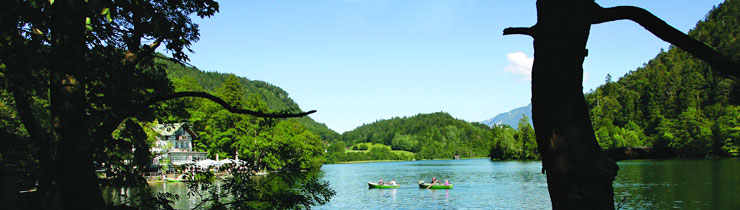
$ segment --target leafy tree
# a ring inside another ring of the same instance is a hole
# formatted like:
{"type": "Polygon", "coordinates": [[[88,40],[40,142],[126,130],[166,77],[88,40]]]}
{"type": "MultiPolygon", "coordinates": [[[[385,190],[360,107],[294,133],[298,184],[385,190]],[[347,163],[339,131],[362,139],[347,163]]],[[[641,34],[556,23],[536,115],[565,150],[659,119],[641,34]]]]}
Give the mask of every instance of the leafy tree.
{"type": "MultiPolygon", "coordinates": [[[[144,1],[129,2],[121,1],[110,2],[56,1],[12,1],[3,7],[0,27],[3,70],[11,83],[49,83],[47,95],[42,95],[26,84],[9,88],[18,104],[16,108],[34,145],[41,149],[37,157],[40,171],[38,196],[40,200],[60,200],[60,203],[38,203],[38,208],[48,208],[49,204],[72,209],[102,209],[103,203],[92,159],[105,160],[99,149],[119,145],[147,151],[146,145],[125,143],[112,137],[112,131],[119,127],[122,119],[135,113],[146,119],[146,113],[131,112],[131,104],[140,105],[152,97],[172,92],[161,70],[152,64],[153,50],[162,44],[177,60],[187,60],[183,50],[187,50],[192,42],[198,39],[197,25],[192,22],[189,15],[196,14],[202,17],[212,16],[218,9],[218,4],[212,1],[187,1],[180,4],[144,1]],[[43,124],[30,108],[28,100],[34,96],[48,101],[53,128],[45,129],[43,124]],[[142,43],[146,40],[155,40],[149,43],[142,43]],[[76,202],[80,200],[88,200],[91,202],[76,202]]],[[[132,131],[143,130],[134,126],[125,126],[132,131]]]]}
{"type": "Polygon", "coordinates": [[[489,157],[492,159],[521,159],[520,155],[522,152],[522,147],[516,146],[518,145],[514,137],[516,134],[518,132],[507,125],[501,126],[495,126],[491,129],[493,141],[491,148],[489,157]]]}
{"type": "Polygon", "coordinates": [[[413,136],[409,135],[396,134],[392,140],[391,142],[391,146],[392,148],[397,150],[414,151],[414,147],[419,143],[415,140],[413,136]]]}
{"type": "Polygon", "coordinates": [[[346,145],[345,142],[341,141],[337,141],[337,142],[330,143],[330,145],[327,149],[327,151],[329,154],[334,153],[343,153],[345,150],[346,145]]]}
{"type": "MultiPolygon", "coordinates": [[[[230,111],[266,117],[304,116],[287,114],[266,114],[232,107],[219,98],[200,92],[185,92],[175,93],[163,67],[156,62],[154,50],[161,46],[172,55],[174,61],[186,61],[190,45],[199,38],[198,25],[192,22],[191,17],[209,17],[218,11],[218,4],[211,0],[185,1],[84,1],[59,0],[55,1],[9,1],[0,10],[0,76],[3,82],[2,100],[11,100],[13,107],[2,105],[6,117],[2,126],[22,125],[20,130],[3,130],[3,138],[15,141],[20,144],[7,144],[11,150],[27,151],[31,148],[39,152],[29,152],[30,156],[15,156],[3,150],[2,163],[18,161],[33,169],[30,174],[13,169],[18,182],[7,186],[24,187],[23,183],[38,181],[38,189],[27,202],[14,202],[13,208],[56,209],[104,209],[100,185],[137,188],[146,193],[146,184],[140,175],[149,156],[146,131],[141,125],[156,118],[163,120],[180,120],[190,117],[183,110],[195,108],[187,101],[172,101],[159,106],[149,107],[158,102],[188,96],[202,97],[218,102],[230,111]],[[105,169],[106,176],[100,180],[95,173],[95,167],[105,169]],[[29,202],[39,200],[51,202],[29,202]]],[[[307,196],[309,203],[330,198],[331,193],[317,194],[327,186],[314,182],[307,182],[318,196],[307,196]]],[[[164,202],[141,208],[166,207],[171,196],[154,196],[144,193],[142,200],[164,202]]],[[[220,143],[239,137],[225,133],[220,143]]],[[[9,188],[5,191],[17,192],[28,188],[9,188]]],[[[202,114],[196,113],[199,120],[203,118],[202,114]]],[[[288,204],[288,207],[302,204],[288,204]]]]}
{"type": "Polygon", "coordinates": [[[537,150],[537,146],[536,142],[534,129],[532,127],[529,123],[529,119],[525,114],[519,121],[518,127],[518,131],[516,135],[517,141],[521,144],[521,148],[522,154],[519,156],[524,159],[535,159],[540,157],[537,150]]]}

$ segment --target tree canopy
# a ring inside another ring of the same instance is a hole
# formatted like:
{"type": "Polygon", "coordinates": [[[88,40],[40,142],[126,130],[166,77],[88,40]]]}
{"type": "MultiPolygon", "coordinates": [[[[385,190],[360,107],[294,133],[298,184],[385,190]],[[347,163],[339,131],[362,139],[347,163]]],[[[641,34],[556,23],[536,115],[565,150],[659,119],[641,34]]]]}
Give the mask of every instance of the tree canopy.
{"type": "MultiPolygon", "coordinates": [[[[106,209],[101,192],[101,186],[146,188],[142,173],[150,162],[148,130],[144,124],[156,120],[164,122],[191,118],[189,112],[200,99],[175,99],[186,96],[196,96],[219,102],[231,112],[261,113],[268,108],[256,95],[245,98],[240,95],[234,79],[217,93],[223,100],[210,94],[193,92],[177,93],[167,76],[166,65],[156,62],[155,49],[161,47],[173,57],[165,59],[185,63],[192,43],[199,39],[198,26],[191,19],[210,17],[219,10],[218,2],[210,0],[170,1],[166,0],[104,1],[84,1],[64,0],[48,1],[6,1],[0,9],[0,83],[1,139],[5,146],[0,152],[3,181],[13,180],[4,185],[1,197],[6,208],[57,209],[106,209]],[[34,189],[33,193],[19,194],[15,192],[34,189]],[[163,104],[157,102],[174,99],[163,104]],[[102,169],[104,175],[95,172],[102,169]]],[[[320,150],[318,137],[305,132],[305,128],[297,125],[240,115],[236,116],[214,110],[214,116],[238,123],[214,128],[225,133],[250,134],[245,137],[222,134],[221,142],[229,138],[237,142],[245,142],[247,137],[262,137],[276,141],[290,140],[279,144],[266,152],[277,154],[276,160],[262,167],[276,170],[276,176],[283,177],[281,186],[292,189],[273,192],[270,187],[241,198],[230,204],[237,206],[271,206],[253,202],[260,202],[290,208],[310,208],[310,204],[324,204],[333,193],[326,184],[291,173],[306,168],[315,168],[322,161],[304,157],[322,157],[315,152],[320,150]],[[279,199],[263,201],[260,197],[269,196],[277,198],[288,196],[295,199],[289,203],[279,199]],[[300,147],[279,147],[301,141],[300,147]],[[276,130],[269,135],[262,130],[276,130]]],[[[144,192],[142,200],[161,200],[163,205],[143,206],[139,208],[166,208],[169,196],[159,197],[144,192]]],[[[236,151],[233,145],[217,144],[216,152],[236,151]]],[[[198,87],[177,87],[197,91],[206,90],[198,87]]],[[[267,114],[278,118],[288,114],[267,114]]],[[[235,187],[244,187],[245,181],[235,187]]]]}

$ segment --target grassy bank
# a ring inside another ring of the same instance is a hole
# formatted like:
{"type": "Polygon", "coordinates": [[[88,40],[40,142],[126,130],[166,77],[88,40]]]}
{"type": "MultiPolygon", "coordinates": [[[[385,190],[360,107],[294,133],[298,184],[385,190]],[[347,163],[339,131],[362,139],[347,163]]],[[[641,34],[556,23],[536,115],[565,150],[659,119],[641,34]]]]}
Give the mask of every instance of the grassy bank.
{"type": "MultiPolygon", "coordinates": [[[[414,160],[416,159],[410,160],[367,160],[349,161],[345,161],[332,163],[335,164],[347,164],[362,163],[366,163],[385,162],[391,162],[408,161],[412,161],[431,160],[454,160],[451,158],[443,158],[439,159],[428,159],[414,160]]],[[[490,159],[487,157],[470,157],[466,158],[460,158],[460,160],[477,159],[490,159]]]]}
{"type": "Polygon", "coordinates": [[[345,150],[345,153],[358,152],[369,153],[372,148],[387,149],[391,151],[391,153],[398,155],[414,156],[416,154],[414,153],[409,151],[399,150],[393,150],[390,146],[378,143],[360,143],[353,146],[368,148],[364,150],[353,150],[351,149],[345,150]]]}
{"type": "Polygon", "coordinates": [[[405,161],[412,160],[417,156],[413,152],[398,150],[392,150],[391,146],[377,143],[360,143],[348,147],[354,149],[346,149],[329,153],[326,157],[327,163],[347,163],[370,162],[395,161],[405,161]]]}

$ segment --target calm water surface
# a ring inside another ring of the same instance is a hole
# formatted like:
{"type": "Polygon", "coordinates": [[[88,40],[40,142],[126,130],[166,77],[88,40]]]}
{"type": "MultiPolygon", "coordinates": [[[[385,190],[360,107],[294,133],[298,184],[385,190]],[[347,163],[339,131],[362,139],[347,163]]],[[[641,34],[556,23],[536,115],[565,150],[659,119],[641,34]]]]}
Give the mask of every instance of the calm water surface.
{"type": "MultiPolygon", "coordinates": [[[[490,161],[486,159],[473,159],[471,160],[443,160],[324,165],[318,175],[323,180],[329,181],[331,186],[337,193],[328,205],[315,207],[317,209],[550,209],[550,203],[545,176],[541,173],[541,163],[537,161],[490,161]],[[442,180],[449,179],[454,186],[452,190],[435,190],[419,189],[417,183],[421,179],[429,181],[433,175],[442,180]],[[380,178],[388,182],[393,177],[402,187],[395,189],[368,189],[367,181],[375,182],[380,178]]],[[[619,174],[614,182],[615,200],[621,203],[621,209],[740,209],[740,159],[695,159],[623,161],[619,163],[619,174]]],[[[196,201],[187,197],[187,190],[182,183],[152,184],[154,191],[165,191],[180,194],[180,199],[176,204],[177,209],[190,209],[196,201]]]]}
{"type": "MultiPolygon", "coordinates": [[[[320,175],[321,179],[330,181],[331,187],[336,190],[337,194],[328,205],[318,207],[318,209],[551,209],[546,183],[546,177],[541,173],[541,161],[492,161],[485,159],[472,160],[446,160],[349,164],[332,164],[323,166],[320,175]],[[416,183],[421,179],[429,181],[432,176],[443,179],[448,179],[455,185],[453,190],[433,190],[419,189],[416,183]],[[376,181],[380,178],[387,180],[394,178],[402,185],[400,189],[367,189],[367,181],[376,181]]],[[[684,159],[625,161],[619,162],[619,173],[614,183],[615,201],[620,203],[622,209],[740,209],[740,158],[727,159],[684,159]]]]}
{"type": "Polygon", "coordinates": [[[740,158],[731,159],[684,159],[662,160],[644,160],[619,162],[619,173],[614,183],[615,199],[617,203],[624,198],[623,209],[712,209],[716,210],[733,209],[740,209],[740,158]]]}
{"type": "Polygon", "coordinates": [[[471,160],[443,160],[367,163],[355,164],[336,164],[324,165],[320,173],[321,180],[329,180],[331,187],[338,192],[328,205],[318,207],[318,209],[550,209],[550,203],[547,191],[546,178],[540,174],[541,164],[534,161],[528,162],[514,161],[496,162],[485,159],[473,159],[471,160]],[[454,185],[454,189],[446,190],[420,189],[417,183],[421,178],[429,182],[433,176],[443,180],[448,179],[454,185]],[[367,181],[376,181],[380,178],[386,180],[395,179],[401,186],[396,189],[368,189],[367,181]]]}

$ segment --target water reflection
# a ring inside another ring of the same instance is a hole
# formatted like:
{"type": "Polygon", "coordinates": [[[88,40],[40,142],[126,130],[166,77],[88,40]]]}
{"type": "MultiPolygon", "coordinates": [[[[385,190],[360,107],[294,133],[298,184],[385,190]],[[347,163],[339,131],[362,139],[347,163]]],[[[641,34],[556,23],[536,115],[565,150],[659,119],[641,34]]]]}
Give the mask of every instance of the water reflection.
{"type": "Polygon", "coordinates": [[[167,192],[179,195],[179,199],[175,202],[174,209],[191,209],[195,207],[200,201],[195,197],[190,197],[186,194],[188,194],[188,189],[186,183],[176,182],[162,182],[158,183],[149,183],[153,193],[167,192]]]}
{"type": "Polygon", "coordinates": [[[644,208],[665,209],[669,208],[688,209],[736,209],[740,204],[740,190],[736,187],[740,182],[740,177],[736,176],[740,173],[740,159],[735,158],[731,159],[700,159],[627,161],[620,164],[620,170],[614,185],[615,195],[615,200],[622,201],[621,205],[626,208],[644,208]]]}
{"type": "Polygon", "coordinates": [[[378,198],[381,199],[386,199],[391,198],[391,200],[395,202],[396,200],[396,188],[391,188],[387,189],[367,189],[372,192],[373,191],[377,192],[378,198]]]}

